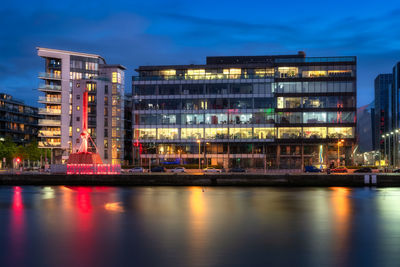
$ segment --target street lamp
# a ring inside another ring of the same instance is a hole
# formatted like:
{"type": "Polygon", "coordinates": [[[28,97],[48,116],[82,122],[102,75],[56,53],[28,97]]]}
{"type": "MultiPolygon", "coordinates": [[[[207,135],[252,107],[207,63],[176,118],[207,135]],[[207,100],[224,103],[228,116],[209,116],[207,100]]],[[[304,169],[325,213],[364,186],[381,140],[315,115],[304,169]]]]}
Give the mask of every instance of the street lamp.
{"type": "Polygon", "coordinates": [[[337,158],[337,162],[339,168],[340,162],[340,144],[341,144],[345,141],[343,139],[339,141],[338,139],[338,147],[337,158]]]}
{"type": "Polygon", "coordinates": [[[199,146],[199,154],[198,152],[199,156],[198,158],[199,162],[199,171],[201,168],[200,156],[200,152],[201,146],[200,148],[201,142],[198,138],[197,140],[196,140],[199,146]]]}

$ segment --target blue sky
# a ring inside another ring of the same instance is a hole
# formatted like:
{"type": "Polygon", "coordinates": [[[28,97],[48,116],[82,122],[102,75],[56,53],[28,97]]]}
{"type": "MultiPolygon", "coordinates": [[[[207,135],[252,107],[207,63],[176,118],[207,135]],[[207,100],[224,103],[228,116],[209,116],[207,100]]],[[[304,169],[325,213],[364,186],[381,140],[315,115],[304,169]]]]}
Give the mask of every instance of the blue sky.
{"type": "Polygon", "coordinates": [[[342,0],[330,1],[251,1],[182,1],[178,0],[168,1],[157,0],[137,1],[23,1],[7,1],[0,6],[0,92],[6,92],[35,106],[39,92],[35,89],[39,83],[37,75],[43,68],[43,61],[35,55],[37,46],[100,54],[110,63],[120,63],[127,67],[126,89],[131,90],[130,76],[134,74],[134,69],[140,65],[178,64],[205,63],[205,56],[230,55],[263,55],[296,53],[301,49],[309,56],[337,56],[354,55],[358,57],[358,106],[369,104],[373,99],[373,81],[377,74],[391,72],[394,64],[400,60],[400,3],[396,1],[346,1],[342,0]]]}

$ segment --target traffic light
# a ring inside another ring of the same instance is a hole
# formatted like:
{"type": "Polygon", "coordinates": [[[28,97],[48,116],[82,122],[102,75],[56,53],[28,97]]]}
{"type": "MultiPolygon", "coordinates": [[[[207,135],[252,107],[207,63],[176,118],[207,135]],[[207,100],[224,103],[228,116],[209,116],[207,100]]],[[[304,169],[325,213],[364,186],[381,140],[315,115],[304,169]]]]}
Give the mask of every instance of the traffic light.
{"type": "Polygon", "coordinates": [[[21,160],[18,156],[16,159],[16,163],[18,164],[22,161],[21,160]]]}

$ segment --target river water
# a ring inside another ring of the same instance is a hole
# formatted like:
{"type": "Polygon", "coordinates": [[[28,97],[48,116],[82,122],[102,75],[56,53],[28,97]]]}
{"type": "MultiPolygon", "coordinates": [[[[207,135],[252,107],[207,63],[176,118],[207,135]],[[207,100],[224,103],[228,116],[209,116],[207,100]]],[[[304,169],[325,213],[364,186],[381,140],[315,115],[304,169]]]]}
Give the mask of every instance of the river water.
{"type": "Polygon", "coordinates": [[[0,190],[0,266],[190,266],[400,266],[400,189],[346,188],[339,187],[323,188],[195,187],[10,187],[2,186],[0,190]]]}

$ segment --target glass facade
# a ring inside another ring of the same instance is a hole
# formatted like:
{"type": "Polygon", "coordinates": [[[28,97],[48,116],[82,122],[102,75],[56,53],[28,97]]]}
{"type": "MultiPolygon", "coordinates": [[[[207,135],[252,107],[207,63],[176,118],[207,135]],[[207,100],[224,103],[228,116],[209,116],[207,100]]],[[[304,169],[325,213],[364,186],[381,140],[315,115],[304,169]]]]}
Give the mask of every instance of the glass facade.
{"type": "Polygon", "coordinates": [[[266,57],[263,67],[254,67],[253,62],[259,58],[248,57],[247,61],[230,57],[207,58],[207,62],[231,62],[226,64],[184,65],[171,67],[155,66],[143,66],[138,69],[139,77],[133,77],[133,123],[135,143],[141,144],[134,154],[136,164],[159,164],[173,159],[182,164],[201,162],[202,166],[219,165],[226,168],[234,166],[257,168],[280,168],[284,166],[300,168],[306,165],[318,163],[317,153],[321,145],[325,148],[324,165],[337,160],[332,155],[338,138],[346,140],[342,147],[342,154],[339,159],[342,163],[350,161],[350,155],[355,142],[356,80],[356,57],[332,58],[310,58],[295,56],[292,61],[278,57],[266,57]]]}

